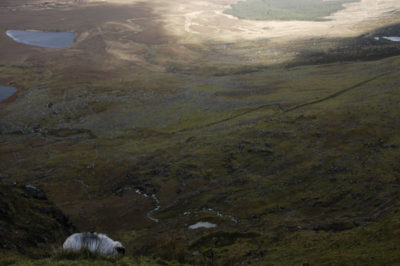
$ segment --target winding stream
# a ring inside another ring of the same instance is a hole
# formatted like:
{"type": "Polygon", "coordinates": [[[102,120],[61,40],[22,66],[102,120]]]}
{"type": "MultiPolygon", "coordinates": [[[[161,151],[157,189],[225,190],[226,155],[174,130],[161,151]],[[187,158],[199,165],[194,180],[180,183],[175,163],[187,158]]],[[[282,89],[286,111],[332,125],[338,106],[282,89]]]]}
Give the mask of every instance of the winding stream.
{"type": "Polygon", "coordinates": [[[152,218],[152,214],[160,209],[160,204],[159,200],[155,194],[152,194],[152,197],[156,203],[156,207],[152,210],[147,213],[147,217],[151,220],[155,222],[159,222],[159,220],[153,217],[152,218]]]}
{"type": "MultiPolygon", "coordinates": [[[[160,202],[156,194],[152,194],[151,197],[154,201],[156,203],[156,207],[148,212],[147,212],[146,216],[151,220],[155,222],[159,222],[159,219],[154,218],[152,215],[153,213],[158,211],[160,208],[160,202]]],[[[135,193],[136,193],[146,198],[149,198],[149,196],[148,194],[144,192],[139,189],[135,189],[135,193]]]]}
{"type": "MultiPolygon", "coordinates": [[[[226,218],[232,221],[232,222],[237,223],[240,221],[236,219],[236,218],[231,215],[225,214],[219,211],[215,210],[211,208],[207,208],[202,210],[203,211],[207,211],[212,213],[217,216],[224,218],[226,218]]],[[[193,211],[195,212],[189,211],[187,211],[182,214],[186,216],[189,215],[196,214],[200,211],[193,211]]]]}

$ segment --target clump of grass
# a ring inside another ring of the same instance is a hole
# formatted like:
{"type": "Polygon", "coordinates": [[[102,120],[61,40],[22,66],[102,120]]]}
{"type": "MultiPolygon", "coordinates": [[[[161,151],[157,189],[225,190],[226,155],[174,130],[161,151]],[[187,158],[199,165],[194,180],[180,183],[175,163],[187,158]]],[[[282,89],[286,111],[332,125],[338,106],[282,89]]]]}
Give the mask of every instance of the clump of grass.
{"type": "Polygon", "coordinates": [[[134,257],[118,255],[114,255],[108,256],[92,252],[86,249],[78,252],[65,251],[61,249],[54,249],[51,256],[52,257],[36,259],[19,254],[10,252],[0,253],[0,265],[36,266],[53,266],[57,265],[70,266],[83,266],[90,265],[103,266],[116,265],[120,266],[137,265],[161,265],[161,263],[150,257],[146,257],[140,256],[134,257]]]}
{"type": "Polygon", "coordinates": [[[108,256],[95,252],[93,252],[88,249],[84,248],[79,251],[69,251],[61,249],[55,251],[52,256],[51,258],[54,260],[104,260],[106,261],[115,262],[121,259],[123,257],[120,255],[108,255],[108,256]]]}

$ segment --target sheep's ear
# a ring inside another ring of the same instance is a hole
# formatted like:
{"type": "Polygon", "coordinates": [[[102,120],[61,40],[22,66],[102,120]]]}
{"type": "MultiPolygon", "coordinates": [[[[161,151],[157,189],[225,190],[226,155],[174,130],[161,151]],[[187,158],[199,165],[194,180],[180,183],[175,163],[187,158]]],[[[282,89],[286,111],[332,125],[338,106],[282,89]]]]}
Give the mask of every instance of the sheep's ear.
{"type": "Polygon", "coordinates": [[[114,247],[122,247],[122,244],[118,241],[114,241],[114,247]]]}

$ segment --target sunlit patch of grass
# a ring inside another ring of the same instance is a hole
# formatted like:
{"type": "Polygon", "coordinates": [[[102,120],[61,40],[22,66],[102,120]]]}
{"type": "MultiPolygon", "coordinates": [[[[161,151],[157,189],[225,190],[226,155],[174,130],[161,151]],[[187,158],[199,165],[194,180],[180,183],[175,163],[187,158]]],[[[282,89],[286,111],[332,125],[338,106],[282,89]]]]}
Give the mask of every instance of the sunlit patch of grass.
{"type": "Polygon", "coordinates": [[[342,9],[344,3],[356,2],[359,0],[339,0],[329,1],[317,0],[319,1],[311,0],[300,0],[296,1],[288,0],[243,0],[233,5],[232,5],[230,9],[225,10],[225,13],[236,16],[242,19],[265,20],[322,20],[322,18],[342,9]]]}

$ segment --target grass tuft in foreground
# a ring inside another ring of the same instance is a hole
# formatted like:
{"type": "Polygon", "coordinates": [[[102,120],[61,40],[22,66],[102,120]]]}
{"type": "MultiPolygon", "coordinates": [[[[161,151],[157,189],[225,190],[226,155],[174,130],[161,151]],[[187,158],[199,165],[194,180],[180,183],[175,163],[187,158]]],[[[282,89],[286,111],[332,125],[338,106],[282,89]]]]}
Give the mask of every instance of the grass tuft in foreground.
{"type": "Polygon", "coordinates": [[[33,259],[14,254],[11,255],[1,256],[4,259],[0,259],[0,265],[9,265],[34,266],[38,265],[42,266],[59,265],[75,265],[79,266],[83,265],[97,265],[101,266],[110,265],[118,265],[122,266],[129,265],[160,265],[158,260],[157,262],[151,258],[141,257],[131,258],[133,257],[118,255],[112,255],[108,256],[96,253],[91,252],[85,248],[79,252],[65,251],[61,249],[57,249],[49,258],[38,259],[34,260],[33,259]]]}

